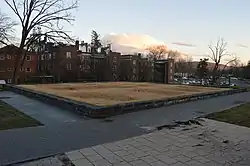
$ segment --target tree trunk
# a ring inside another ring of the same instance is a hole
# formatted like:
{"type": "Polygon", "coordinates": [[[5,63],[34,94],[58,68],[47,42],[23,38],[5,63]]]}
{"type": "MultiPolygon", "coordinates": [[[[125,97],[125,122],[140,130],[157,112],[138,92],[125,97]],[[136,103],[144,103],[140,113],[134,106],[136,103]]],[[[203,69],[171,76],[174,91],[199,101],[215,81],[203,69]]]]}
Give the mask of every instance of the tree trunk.
{"type": "Polygon", "coordinates": [[[212,82],[213,84],[216,83],[217,79],[216,77],[217,73],[216,73],[218,69],[218,65],[220,64],[216,63],[213,69],[212,74],[212,82]]]}
{"type": "Polygon", "coordinates": [[[22,51],[19,49],[16,54],[15,62],[14,67],[14,69],[12,77],[12,82],[13,84],[17,84],[18,83],[17,78],[17,77],[19,74],[20,66],[21,66],[20,62],[22,51]]]}
{"type": "Polygon", "coordinates": [[[24,37],[25,35],[23,31],[22,36],[22,37],[20,45],[16,53],[15,63],[12,79],[13,84],[16,84],[17,83],[17,79],[18,73],[20,69],[21,64],[20,63],[21,58],[23,53],[24,43],[25,45],[25,39],[24,37]]]}

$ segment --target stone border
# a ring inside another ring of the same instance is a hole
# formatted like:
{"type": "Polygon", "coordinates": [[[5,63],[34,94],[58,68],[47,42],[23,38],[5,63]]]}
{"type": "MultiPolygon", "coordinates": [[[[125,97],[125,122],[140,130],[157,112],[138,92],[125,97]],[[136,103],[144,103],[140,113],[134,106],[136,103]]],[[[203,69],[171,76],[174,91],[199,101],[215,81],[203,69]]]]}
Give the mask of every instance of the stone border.
{"type": "Polygon", "coordinates": [[[6,89],[21,94],[25,96],[34,98],[60,108],[66,109],[91,118],[103,118],[116,115],[123,114],[140,110],[144,109],[157,108],[177,104],[193,101],[207,99],[215,97],[236,94],[234,93],[246,92],[247,88],[227,90],[223,91],[206,93],[190,95],[183,96],[170,98],[161,100],[156,100],[144,101],[129,103],[118,104],[109,106],[99,106],[88,104],[89,103],[80,102],[57,96],[35,91],[25,88],[12,85],[6,85],[6,89]]]}

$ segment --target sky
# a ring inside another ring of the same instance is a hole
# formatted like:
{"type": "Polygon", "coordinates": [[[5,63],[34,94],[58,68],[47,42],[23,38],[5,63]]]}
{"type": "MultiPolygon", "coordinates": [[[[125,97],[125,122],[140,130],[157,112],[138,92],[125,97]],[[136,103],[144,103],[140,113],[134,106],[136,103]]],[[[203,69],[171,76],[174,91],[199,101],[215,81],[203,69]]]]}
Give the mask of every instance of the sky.
{"type": "MultiPolygon", "coordinates": [[[[175,49],[194,56],[209,54],[208,44],[215,44],[215,43],[219,37],[223,37],[228,43],[228,51],[233,54],[236,54],[244,62],[250,60],[250,20],[250,9],[249,11],[250,1],[244,0],[159,0],[91,0],[80,0],[78,9],[76,9],[73,13],[76,19],[72,26],[66,26],[78,39],[88,41],[92,30],[95,30],[103,36],[110,33],[121,33],[143,35],[148,35],[157,40],[164,42],[171,49],[175,49]],[[171,43],[182,43],[191,45],[195,45],[192,47],[176,45],[171,43]]],[[[4,7],[4,3],[2,0],[0,3],[2,11],[11,15],[10,10],[4,7]]]]}

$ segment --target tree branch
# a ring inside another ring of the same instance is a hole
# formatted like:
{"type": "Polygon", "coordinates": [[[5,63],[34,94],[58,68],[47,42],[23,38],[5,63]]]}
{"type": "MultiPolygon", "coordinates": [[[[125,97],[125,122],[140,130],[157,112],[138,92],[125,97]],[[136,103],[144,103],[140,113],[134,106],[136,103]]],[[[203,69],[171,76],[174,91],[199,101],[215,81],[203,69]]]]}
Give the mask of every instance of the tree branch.
{"type": "MultiPolygon", "coordinates": [[[[77,7],[78,0],[72,0],[72,3],[66,5],[67,0],[4,0],[13,12],[19,19],[20,23],[22,26],[22,34],[19,46],[19,52],[15,66],[13,80],[15,81],[16,70],[18,72],[20,65],[20,55],[26,52],[22,52],[26,49],[24,48],[29,48],[33,44],[37,42],[42,36],[46,37],[50,40],[58,42],[59,40],[63,40],[69,42],[73,40],[68,33],[63,28],[62,23],[66,22],[70,24],[74,19],[71,14],[71,11],[77,7]],[[37,27],[42,29],[38,34],[31,34],[32,30],[35,31],[37,27]],[[23,3],[17,3],[21,1],[23,3]]],[[[26,53],[23,57],[25,58],[26,53]]]]}

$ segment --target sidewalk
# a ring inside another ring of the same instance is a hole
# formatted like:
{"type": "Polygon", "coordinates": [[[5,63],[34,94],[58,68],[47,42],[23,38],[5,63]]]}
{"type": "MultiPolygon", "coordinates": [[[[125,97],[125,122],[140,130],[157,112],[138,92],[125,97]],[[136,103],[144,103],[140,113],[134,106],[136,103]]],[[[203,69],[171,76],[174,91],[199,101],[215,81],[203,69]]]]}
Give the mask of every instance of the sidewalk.
{"type": "Polygon", "coordinates": [[[170,124],[176,120],[185,121],[230,107],[242,102],[246,102],[250,100],[250,92],[243,93],[192,102],[165,107],[140,111],[128,114],[112,117],[107,121],[100,119],[87,119],[76,116],[68,112],[29,98],[6,91],[0,93],[0,96],[5,97],[12,97],[8,99],[3,100],[19,110],[43,123],[45,125],[40,127],[17,129],[0,131],[0,165],[10,164],[62,153],[65,152],[83,148],[87,148],[98,145],[121,140],[145,134],[150,133],[152,128],[166,124],[170,124]]]}
{"type": "MultiPolygon", "coordinates": [[[[163,129],[152,133],[115,142],[99,145],[89,148],[82,149],[65,153],[70,161],[76,166],[151,166],[209,166],[236,165],[234,166],[246,165],[250,165],[250,129],[248,128],[238,126],[206,119],[200,123],[203,125],[194,125],[178,127],[171,129],[163,129]]],[[[27,164],[23,164],[22,166],[33,166],[31,162],[27,164]]],[[[49,164],[44,164],[44,166],[49,166],[49,164]]],[[[36,163],[40,163],[37,160],[36,163]]]]}

